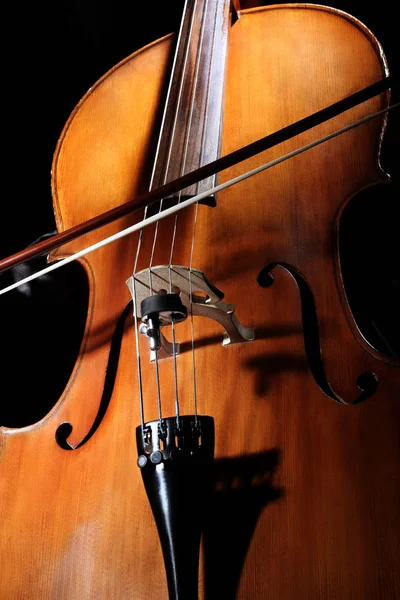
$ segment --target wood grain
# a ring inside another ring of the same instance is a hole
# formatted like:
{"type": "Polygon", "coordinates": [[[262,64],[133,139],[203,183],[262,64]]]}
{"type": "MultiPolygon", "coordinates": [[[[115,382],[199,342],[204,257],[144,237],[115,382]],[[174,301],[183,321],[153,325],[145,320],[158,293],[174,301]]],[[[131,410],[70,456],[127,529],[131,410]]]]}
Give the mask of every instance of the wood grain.
{"type": "MultiPolygon", "coordinates": [[[[399,592],[400,514],[397,507],[400,489],[399,370],[363,340],[353,323],[341,285],[337,248],[337,220],[344,205],[359,189],[388,179],[379,167],[379,148],[384,122],[374,121],[220,194],[217,208],[199,207],[193,265],[224,293],[241,322],[256,329],[256,341],[223,348],[220,325],[200,317],[195,323],[197,390],[200,413],[214,416],[216,424],[216,493],[211,499],[202,550],[201,597],[252,600],[332,599],[355,600],[396,598],[399,592]],[[317,308],[323,364],[330,384],[348,402],[358,397],[357,376],[371,370],[380,379],[376,395],[358,406],[346,407],[327,398],[312,377],[304,347],[300,300],[296,282],[286,269],[275,267],[272,287],[259,288],[256,277],[265,265],[276,262],[291,264],[310,285],[317,308]]],[[[135,429],[139,422],[134,339],[132,317],[127,320],[111,402],[97,431],[86,444],[70,452],[57,446],[54,433],[63,421],[74,425],[69,442],[74,448],[84,439],[98,413],[106,372],[110,340],[117,321],[130,298],[125,281],[130,277],[138,238],[131,237],[99,251],[83,262],[91,286],[87,325],[80,356],[62,397],[43,421],[20,430],[1,429],[1,597],[7,600],[158,599],[166,597],[166,582],[159,543],[136,463],[135,429]]],[[[380,79],[387,69],[378,43],[360,23],[336,10],[299,5],[244,11],[230,32],[221,153],[229,152],[380,79]]],[[[114,68],[86,95],[66,125],[55,154],[53,169],[54,210],[60,231],[126,201],[146,189],[154,137],[154,126],[173,41],[169,36],[141,50],[114,68]]],[[[383,95],[266,153],[269,160],[384,106],[387,98],[383,95]]],[[[183,265],[189,264],[194,208],[179,217],[173,262],[183,265]]],[[[193,364],[189,350],[178,357],[179,394],[184,412],[193,411],[193,364]]],[[[146,419],[156,418],[154,366],[147,361],[147,341],[141,340],[146,419]]],[[[159,363],[164,414],[173,414],[174,392],[171,359],[159,363]]],[[[164,264],[169,258],[172,220],[160,227],[154,264],[164,264]]],[[[97,240],[96,232],[52,254],[52,261],[97,240]]],[[[139,267],[146,268],[153,239],[151,230],[145,232],[139,267]]],[[[257,164],[255,158],[220,175],[223,181],[257,164]]],[[[179,325],[179,341],[190,342],[189,322],[179,325]]],[[[108,226],[102,236],[132,222],[131,217],[108,226]]]]}

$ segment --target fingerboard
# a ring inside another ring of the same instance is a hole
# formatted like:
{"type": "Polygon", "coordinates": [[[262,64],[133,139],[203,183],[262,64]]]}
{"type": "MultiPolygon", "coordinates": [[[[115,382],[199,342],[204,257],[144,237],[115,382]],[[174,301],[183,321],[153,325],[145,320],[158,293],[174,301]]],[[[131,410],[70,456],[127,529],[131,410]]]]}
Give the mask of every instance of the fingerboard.
{"type": "MultiPolygon", "coordinates": [[[[162,185],[217,159],[220,151],[221,130],[225,68],[230,17],[230,0],[187,0],[184,8],[167,95],[158,144],[150,189],[154,189],[162,185]]],[[[190,197],[206,191],[216,184],[216,174],[181,191],[181,197],[190,197]]]]}

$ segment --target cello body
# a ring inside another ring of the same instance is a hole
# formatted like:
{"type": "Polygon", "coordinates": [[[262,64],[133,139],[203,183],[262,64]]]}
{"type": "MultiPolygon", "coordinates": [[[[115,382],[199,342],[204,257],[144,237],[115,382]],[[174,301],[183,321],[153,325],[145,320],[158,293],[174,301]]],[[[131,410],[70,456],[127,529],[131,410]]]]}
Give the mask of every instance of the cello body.
{"type": "MultiPolygon", "coordinates": [[[[390,181],[378,162],[387,117],[382,116],[217,194],[217,206],[198,205],[193,263],[233,306],[237,319],[255,332],[253,340],[224,345],[222,324],[210,318],[194,317],[198,413],[215,418],[215,484],[204,519],[198,597],[240,599],[338,598],[348,600],[396,598],[400,591],[400,513],[397,506],[400,493],[400,375],[397,361],[372,347],[357,327],[343,285],[338,244],[340,216],[348,202],[361,190],[390,181]]],[[[139,237],[136,233],[80,259],[90,285],[87,320],[79,356],[65,390],[54,407],[41,421],[21,429],[0,429],[1,578],[0,598],[7,600],[158,599],[168,597],[161,547],[137,462],[135,430],[140,422],[133,313],[120,320],[131,300],[126,282],[131,276],[139,237]]],[[[331,8],[301,4],[272,6],[242,11],[229,32],[221,147],[222,156],[382,79],[389,72],[382,49],[369,30],[356,19],[331,8]]],[[[56,225],[60,232],[131,199],[148,188],[151,159],[175,38],[171,34],[141,49],[112,68],[84,96],[65,125],[54,154],[52,184],[56,225]]],[[[388,105],[388,93],[383,93],[345,113],[218,175],[221,182],[328,134],[388,105]]],[[[175,328],[182,348],[177,358],[178,381],[182,410],[190,413],[193,400],[193,363],[188,320],[175,328]]],[[[195,207],[179,214],[172,264],[189,266],[195,207]]],[[[54,251],[48,260],[58,260],[140,219],[135,213],[54,251]]],[[[141,339],[143,395],[149,400],[145,420],[156,419],[157,385],[146,339],[141,339]]],[[[171,357],[159,362],[164,415],[174,415],[175,396],[171,357]]],[[[169,218],[160,224],[152,265],[167,265],[174,220],[169,218]]],[[[137,271],[148,269],[155,227],[145,229],[137,271]]]]}

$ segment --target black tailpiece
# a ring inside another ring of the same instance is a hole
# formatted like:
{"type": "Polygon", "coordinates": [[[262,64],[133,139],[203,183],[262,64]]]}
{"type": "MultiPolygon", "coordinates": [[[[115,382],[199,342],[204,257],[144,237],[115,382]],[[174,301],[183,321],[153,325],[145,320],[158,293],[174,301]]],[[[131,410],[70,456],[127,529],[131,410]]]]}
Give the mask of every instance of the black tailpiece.
{"type": "Polygon", "coordinates": [[[204,510],[212,485],[212,467],[214,455],[214,422],[212,417],[188,415],[183,417],[166,419],[149,422],[143,427],[138,427],[136,431],[139,457],[138,462],[157,527],[164,557],[170,600],[198,600],[198,576],[200,543],[204,510]]]}

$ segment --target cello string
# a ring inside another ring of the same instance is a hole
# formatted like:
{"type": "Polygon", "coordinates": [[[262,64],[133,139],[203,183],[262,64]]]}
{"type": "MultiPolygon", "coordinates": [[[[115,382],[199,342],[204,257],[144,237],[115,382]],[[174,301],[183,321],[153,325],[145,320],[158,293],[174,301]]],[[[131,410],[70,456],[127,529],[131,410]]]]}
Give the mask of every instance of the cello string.
{"type": "Polygon", "coordinates": [[[196,202],[193,226],[192,241],[191,248],[189,266],[189,287],[190,309],[191,344],[192,367],[193,387],[193,410],[195,418],[195,425],[198,426],[197,399],[197,386],[196,367],[195,354],[194,333],[195,335],[194,326],[194,321],[192,297],[193,292],[192,287],[192,270],[194,250],[195,235],[197,220],[198,210],[199,204],[196,202]]]}
{"type": "MultiPolygon", "coordinates": [[[[170,139],[169,150],[167,156],[166,167],[163,180],[163,184],[166,184],[168,170],[171,163],[172,148],[174,137],[177,129],[178,111],[177,107],[173,121],[172,133],[170,139]]],[[[185,71],[188,60],[189,50],[190,44],[188,43],[186,47],[182,70],[182,75],[180,79],[179,90],[177,96],[177,106],[181,103],[183,84],[184,79],[183,75],[185,71]]],[[[151,280],[151,269],[154,257],[155,249],[158,236],[158,223],[157,221],[154,233],[149,269],[149,275],[151,280]]],[[[192,16],[188,38],[189,42],[192,35],[194,21],[193,16],[197,1],[195,0],[194,8],[192,16]]],[[[158,213],[161,214],[164,199],[161,198],[158,213]]],[[[172,83],[172,76],[170,79],[170,86],[168,92],[166,105],[167,105],[172,83]]],[[[150,289],[152,292],[152,284],[150,281],[150,289]]],[[[164,121],[166,111],[164,112],[163,125],[164,121]]],[[[184,5],[186,10],[187,1],[184,5]]],[[[175,55],[175,61],[177,57],[177,52],[175,55]]],[[[160,134],[159,142],[161,142],[161,136],[160,134]]],[[[182,19],[182,25],[184,20],[182,19]]],[[[177,46],[179,46],[179,42],[177,46]]]]}
{"type": "MultiPolygon", "coordinates": [[[[142,437],[144,441],[144,430],[145,418],[144,413],[143,390],[142,376],[141,365],[141,359],[139,341],[139,335],[137,311],[136,279],[135,274],[136,270],[134,270],[132,279],[133,287],[132,285],[133,308],[134,318],[135,340],[136,359],[137,371],[138,390],[139,396],[139,406],[141,427],[142,437]]],[[[140,238],[143,230],[141,230],[139,236],[140,238]]]]}
{"type": "Polygon", "coordinates": [[[233,178],[221,184],[216,185],[201,193],[163,211],[147,218],[112,235],[88,247],[54,263],[4,288],[0,289],[0,295],[4,294],[24,284],[61,267],[106,245],[137,231],[140,231],[159,220],[166,218],[206,198],[274,166],[311,149],[352,129],[368,121],[384,114],[393,109],[400,107],[400,102],[399,102],[367,116],[317,140],[294,150],[262,165],[233,178]]]}
{"type": "MultiPolygon", "coordinates": [[[[138,241],[133,271],[132,282],[133,313],[134,317],[135,341],[138,385],[139,399],[139,405],[141,428],[143,443],[145,443],[144,439],[145,435],[144,430],[145,421],[144,410],[143,385],[142,378],[140,349],[138,319],[137,297],[136,284],[136,274],[140,251],[142,244],[144,230],[142,228],[139,233],[138,241]]],[[[143,214],[143,219],[146,220],[148,209],[146,205],[143,214]]],[[[159,409],[159,417],[161,421],[160,411],[159,409]]]]}
{"type": "MultiPolygon", "coordinates": [[[[189,265],[189,288],[190,310],[191,349],[192,365],[193,391],[193,411],[195,419],[195,425],[197,428],[198,422],[197,386],[197,375],[195,353],[195,333],[193,307],[192,296],[193,298],[192,279],[192,274],[194,251],[196,229],[199,205],[197,201],[195,208],[193,223],[192,240],[189,265]]],[[[204,141],[204,128],[203,132],[201,148],[200,164],[203,164],[204,158],[204,150],[205,146],[204,141]]],[[[214,28],[212,45],[213,45],[211,56],[215,56],[216,32],[216,28],[214,28]]],[[[206,108],[205,115],[205,121],[207,122],[209,106],[210,106],[208,100],[205,104],[206,108]]],[[[208,88],[207,98],[209,96],[210,88],[208,88]]]]}
{"type": "MultiPolygon", "coordinates": [[[[173,122],[172,132],[170,138],[165,171],[162,184],[166,183],[171,162],[172,150],[177,127],[179,108],[182,102],[183,94],[183,87],[185,79],[184,75],[188,65],[190,46],[190,42],[192,38],[194,23],[194,17],[198,0],[194,3],[189,31],[188,40],[185,51],[182,70],[177,97],[177,102],[173,122]]],[[[175,415],[177,428],[179,428],[180,413],[179,392],[177,366],[177,357],[176,346],[175,325],[172,319],[171,324],[171,334],[173,365],[173,373],[175,397],[175,415]]],[[[158,220],[155,227],[149,267],[149,278],[150,296],[153,292],[152,277],[152,269],[155,251],[158,239],[159,227],[159,222],[158,220]]],[[[177,228],[177,215],[175,215],[172,236],[172,245],[168,267],[169,275],[169,290],[172,294],[171,262],[172,260],[172,250],[177,228]]],[[[157,352],[155,354],[158,392],[160,394],[159,376],[157,352]]],[[[187,156],[187,142],[181,167],[181,175],[183,174],[187,156]]],[[[161,213],[163,204],[163,199],[161,199],[158,212],[161,213]]],[[[182,196],[182,191],[178,192],[178,206],[182,196]]],[[[193,110],[194,94],[192,94],[192,102],[191,111],[193,110]]],[[[172,76],[170,81],[172,82],[172,76]]]]}
{"type": "MultiPolygon", "coordinates": [[[[188,123],[186,131],[183,158],[180,175],[184,175],[187,160],[190,136],[194,113],[196,92],[199,80],[200,66],[205,30],[205,20],[208,8],[209,0],[204,3],[199,42],[197,50],[196,64],[195,68],[188,123]]],[[[192,372],[193,390],[193,396],[195,419],[197,425],[197,397],[195,367],[194,346],[194,333],[192,304],[191,283],[191,273],[189,268],[189,307],[191,318],[192,372]]],[[[177,425],[179,428],[179,407],[178,390],[177,359],[175,349],[175,327],[172,321],[172,334],[174,379],[175,383],[176,397],[176,413],[177,425]]],[[[171,243],[169,263],[168,267],[169,277],[170,293],[172,293],[172,264],[176,238],[179,213],[175,213],[173,232],[171,243]]],[[[193,225],[191,246],[193,249],[195,225],[193,225]]],[[[178,194],[178,204],[180,204],[182,197],[182,189],[178,194]]],[[[201,148],[203,148],[205,127],[203,130],[201,148]]],[[[195,224],[198,204],[196,204],[194,219],[195,224]]],[[[207,122],[207,108],[204,121],[207,122]]],[[[204,105],[208,106],[207,101],[204,105]]],[[[214,30],[214,39],[215,37],[215,28],[214,30]]]]}
{"type": "MultiPolygon", "coordinates": [[[[204,23],[209,1],[210,0],[206,0],[203,11],[203,17],[201,27],[200,40],[196,60],[196,64],[193,82],[193,90],[191,96],[188,124],[186,131],[183,156],[183,160],[181,164],[180,172],[180,176],[184,175],[188,152],[190,136],[190,132],[192,124],[195,105],[195,98],[200,69],[200,58],[203,45],[205,28],[204,23]]],[[[169,271],[171,273],[171,267],[175,243],[179,213],[175,215],[173,232],[171,244],[169,264],[169,271]]],[[[182,190],[180,190],[178,194],[178,204],[181,202],[182,190]]],[[[170,292],[172,284],[171,279],[171,274],[169,273],[170,287],[170,292]]],[[[204,139],[204,131],[203,129],[202,143],[204,139]]]]}

